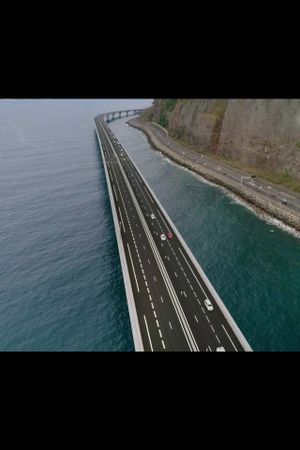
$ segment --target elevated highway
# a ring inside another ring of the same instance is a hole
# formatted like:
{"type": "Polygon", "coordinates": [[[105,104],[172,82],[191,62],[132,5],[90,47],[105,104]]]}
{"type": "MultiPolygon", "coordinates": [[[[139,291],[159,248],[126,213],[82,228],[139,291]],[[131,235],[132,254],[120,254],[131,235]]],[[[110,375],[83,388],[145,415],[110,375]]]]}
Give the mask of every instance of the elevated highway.
{"type": "Polygon", "coordinates": [[[135,347],[137,351],[250,351],[251,348],[175,226],[140,172],[106,122],[109,113],[95,117],[96,130],[104,165],[119,251],[135,347]]]}

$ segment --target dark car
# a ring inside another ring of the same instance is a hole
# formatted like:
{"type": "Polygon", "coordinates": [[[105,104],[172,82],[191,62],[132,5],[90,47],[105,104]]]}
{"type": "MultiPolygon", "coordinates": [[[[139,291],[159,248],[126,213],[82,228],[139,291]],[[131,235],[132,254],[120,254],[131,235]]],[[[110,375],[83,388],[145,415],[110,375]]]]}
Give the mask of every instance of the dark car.
{"type": "Polygon", "coordinates": [[[166,235],[167,235],[168,239],[172,239],[173,235],[169,230],[166,235]]]}

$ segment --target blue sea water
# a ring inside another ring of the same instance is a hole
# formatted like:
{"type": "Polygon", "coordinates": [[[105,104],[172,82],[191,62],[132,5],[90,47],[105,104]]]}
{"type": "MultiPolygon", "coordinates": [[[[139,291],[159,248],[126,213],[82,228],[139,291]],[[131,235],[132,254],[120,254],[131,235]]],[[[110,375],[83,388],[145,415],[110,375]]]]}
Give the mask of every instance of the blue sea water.
{"type": "Polygon", "coordinates": [[[130,351],[134,349],[119,259],[104,172],[94,128],[94,117],[99,113],[120,108],[149,106],[150,100],[0,100],[0,321],[0,350],[104,350],[130,351]]]}
{"type": "MultiPolygon", "coordinates": [[[[134,350],[117,246],[102,162],[94,129],[93,117],[103,112],[151,105],[151,100],[0,100],[0,350],[109,351],[130,351],[134,350]]],[[[300,350],[300,239],[260,219],[219,188],[204,182],[198,177],[168,161],[163,155],[152,150],[145,137],[141,132],[126,125],[126,118],[112,122],[111,126],[139,167],[175,223],[254,350],[300,350]]]]}

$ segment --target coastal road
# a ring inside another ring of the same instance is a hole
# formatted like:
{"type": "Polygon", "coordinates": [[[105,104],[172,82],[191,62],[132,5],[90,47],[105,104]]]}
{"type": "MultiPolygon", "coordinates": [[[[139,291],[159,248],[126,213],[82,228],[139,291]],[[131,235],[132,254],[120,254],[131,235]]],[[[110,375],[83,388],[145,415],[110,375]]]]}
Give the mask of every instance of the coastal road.
{"type": "Polygon", "coordinates": [[[143,344],[145,351],[239,351],[252,350],[236,325],[220,299],[216,300],[207,282],[199,272],[177,231],[169,220],[132,160],[105,121],[102,114],[94,119],[96,125],[109,175],[121,233],[143,344]]]}
{"type": "Polygon", "coordinates": [[[289,190],[285,188],[257,177],[253,178],[248,174],[231,167],[222,162],[216,161],[196,151],[177,143],[169,137],[167,130],[155,123],[149,123],[151,129],[158,139],[172,150],[184,157],[186,161],[192,161],[202,165],[216,172],[224,175],[238,183],[264,195],[268,198],[273,200],[277,200],[281,205],[284,204],[286,208],[290,209],[294,212],[300,213],[300,194],[289,190]]]}

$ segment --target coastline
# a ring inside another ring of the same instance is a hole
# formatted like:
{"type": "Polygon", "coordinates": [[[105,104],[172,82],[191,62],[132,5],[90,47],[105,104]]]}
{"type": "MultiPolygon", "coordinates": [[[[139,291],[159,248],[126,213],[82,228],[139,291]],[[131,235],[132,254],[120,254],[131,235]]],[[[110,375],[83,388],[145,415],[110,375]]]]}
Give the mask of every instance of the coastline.
{"type": "Polygon", "coordinates": [[[142,122],[137,118],[133,118],[128,121],[129,125],[144,132],[153,147],[178,164],[186,168],[212,182],[227,189],[252,206],[258,214],[267,214],[297,231],[300,232],[300,217],[283,204],[276,200],[268,199],[263,195],[258,192],[254,192],[245,186],[243,186],[220,173],[218,173],[200,164],[190,161],[185,160],[182,156],[171,149],[159,140],[156,134],[153,133],[151,126],[148,122],[142,122]]]}

